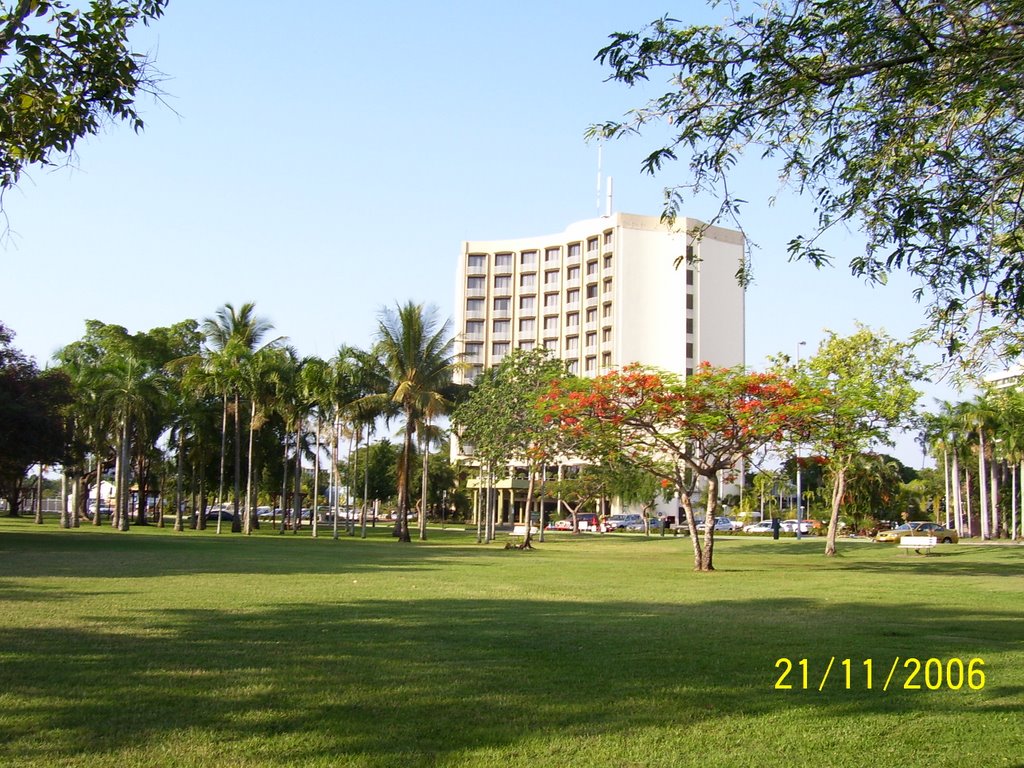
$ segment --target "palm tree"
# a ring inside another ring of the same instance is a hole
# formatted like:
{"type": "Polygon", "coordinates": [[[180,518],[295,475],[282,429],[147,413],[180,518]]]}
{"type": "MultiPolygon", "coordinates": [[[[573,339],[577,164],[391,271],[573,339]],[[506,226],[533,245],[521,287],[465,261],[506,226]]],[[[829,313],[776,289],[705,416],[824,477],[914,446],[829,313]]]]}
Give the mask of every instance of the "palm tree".
{"type": "MultiPolygon", "coordinates": [[[[438,321],[435,310],[410,301],[393,309],[383,309],[380,315],[374,351],[389,376],[389,392],[377,399],[387,398],[400,409],[404,422],[403,448],[399,466],[398,507],[398,537],[400,541],[409,542],[408,517],[410,502],[410,474],[414,445],[414,434],[418,424],[447,411],[450,401],[446,395],[452,383],[452,376],[458,364],[454,349],[454,340],[450,335],[450,323],[438,321]]],[[[425,509],[420,518],[420,538],[425,540],[425,509]]]]}
{"type": "MultiPolygon", "coordinates": [[[[229,398],[233,400],[234,410],[234,513],[232,527],[233,532],[241,532],[239,509],[241,473],[241,435],[240,400],[242,385],[241,368],[244,360],[263,347],[275,346],[281,338],[260,345],[264,338],[274,327],[269,321],[255,315],[255,305],[248,301],[236,310],[232,304],[227,303],[215,313],[214,317],[204,319],[201,328],[206,338],[208,370],[214,383],[221,394],[223,403],[221,468],[219,510],[223,508],[224,465],[226,449],[226,435],[229,398]]],[[[218,512],[218,533],[220,529],[220,516],[218,512]]]]}

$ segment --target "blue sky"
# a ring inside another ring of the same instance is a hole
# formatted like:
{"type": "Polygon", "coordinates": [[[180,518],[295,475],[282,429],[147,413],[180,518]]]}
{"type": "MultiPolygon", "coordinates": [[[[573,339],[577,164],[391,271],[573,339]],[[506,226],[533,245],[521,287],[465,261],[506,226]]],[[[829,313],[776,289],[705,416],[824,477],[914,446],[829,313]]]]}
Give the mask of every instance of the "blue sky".
{"type": "MultiPolygon", "coordinates": [[[[674,9],[662,1],[367,3],[313,1],[292,7],[260,0],[245,3],[172,0],[164,18],[135,36],[139,47],[152,51],[165,75],[166,105],[144,100],[145,133],[115,125],[81,144],[70,168],[35,170],[3,200],[10,230],[1,252],[4,280],[0,319],[17,333],[15,344],[44,364],[57,348],[80,337],[90,317],[137,331],[212,314],[223,304],[250,301],[303,353],[331,357],[341,343],[368,345],[381,307],[411,299],[436,305],[444,316],[452,315],[455,264],[462,241],[548,234],[598,214],[595,192],[597,149],[582,138],[588,124],[618,117],[644,100],[644,92],[604,81],[608,72],[592,59],[612,31],[634,29],[674,9]]],[[[771,208],[765,200],[778,190],[772,167],[749,161],[737,180],[748,235],[761,246],[755,254],[755,282],[747,296],[747,363],[758,367],[775,352],[813,351],[826,328],[850,333],[858,320],[902,338],[922,323],[922,310],[910,297],[915,284],[901,275],[882,288],[867,288],[842,267],[822,271],[786,261],[785,242],[812,223],[809,203],[785,195],[771,208]]],[[[668,167],[659,179],[642,176],[639,164],[657,135],[605,144],[602,167],[614,179],[616,211],[659,214],[663,187],[682,177],[684,166],[668,167]]],[[[719,21],[725,11],[692,1],[681,3],[690,21],[719,21]]],[[[684,213],[706,219],[717,209],[712,199],[695,199],[684,213]]],[[[904,438],[896,455],[919,466],[920,450],[904,438]]],[[[859,239],[852,233],[832,240],[839,252],[857,252],[859,239]]],[[[956,397],[947,387],[930,386],[926,397],[956,397]]]]}

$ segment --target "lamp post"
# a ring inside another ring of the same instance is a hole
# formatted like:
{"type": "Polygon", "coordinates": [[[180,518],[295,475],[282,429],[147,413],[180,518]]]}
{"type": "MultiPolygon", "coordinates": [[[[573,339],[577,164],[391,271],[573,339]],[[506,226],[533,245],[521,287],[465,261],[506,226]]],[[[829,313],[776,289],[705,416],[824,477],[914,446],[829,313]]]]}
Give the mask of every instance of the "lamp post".
{"type": "MultiPolygon", "coordinates": [[[[796,537],[798,540],[802,538],[801,524],[802,518],[802,490],[801,483],[802,477],[800,463],[800,448],[798,443],[795,450],[797,511],[796,516],[797,523],[796,530],[796,537]]],[[[799,369],[800,359],[800,347],[806,345],[806,341],[801,341],[797,344],[796,351],[796,368],[799,369]]]]}

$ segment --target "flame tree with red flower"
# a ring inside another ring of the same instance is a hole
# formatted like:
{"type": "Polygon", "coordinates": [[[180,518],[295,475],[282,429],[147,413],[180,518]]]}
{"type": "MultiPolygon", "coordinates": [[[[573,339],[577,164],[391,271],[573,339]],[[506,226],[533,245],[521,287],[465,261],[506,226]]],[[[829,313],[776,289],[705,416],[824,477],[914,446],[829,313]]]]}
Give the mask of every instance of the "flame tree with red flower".
{"type": "Polygon", "coordinates": [[[720,475],[733,472],[741,460],[767,446],[807,430],[817,407],[816,399],[805,396],[781,374],[748,372],[741,368],[717,368],[705,363],[688,379],[635,365],[594,379],[572,379],[554,383],[539,402],[548,423],[556,425],[563,451],[599,463],[626,461],[649,472],[678,490],[694,550],[694,570],[713,571],[714,519],[719,503],[720,475]],[[692,503],[692,490],[697,479],[706,492],[705,531],[701,540],[692,503]]]}

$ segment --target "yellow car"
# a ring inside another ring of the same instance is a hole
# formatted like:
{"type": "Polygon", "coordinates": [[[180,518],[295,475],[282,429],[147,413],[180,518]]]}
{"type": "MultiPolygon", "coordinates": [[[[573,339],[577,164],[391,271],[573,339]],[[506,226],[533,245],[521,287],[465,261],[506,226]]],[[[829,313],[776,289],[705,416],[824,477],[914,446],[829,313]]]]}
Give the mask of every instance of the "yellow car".
{"type": "Polygon", "coordinates": [[[894,529],[880,532],[873,538],[877,542],[899,542],[903,536],[913,535],[918,536],[934,536],[939,543],[958,543],[958,535],[956,531],[933,522],[919,521],[912,521],[901,525],[894,529]]]}

